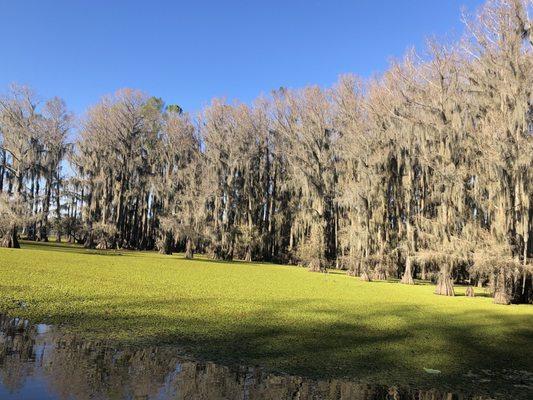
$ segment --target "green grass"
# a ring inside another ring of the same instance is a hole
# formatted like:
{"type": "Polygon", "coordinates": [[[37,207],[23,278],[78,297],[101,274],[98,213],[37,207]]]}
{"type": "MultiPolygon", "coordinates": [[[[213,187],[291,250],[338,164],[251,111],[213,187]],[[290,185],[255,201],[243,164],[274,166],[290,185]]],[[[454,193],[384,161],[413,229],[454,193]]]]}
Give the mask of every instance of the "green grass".
{"type": "Polygon", "coordinates": [[[216,262],[205,259],[187,260],[178,255],[165,256],[150,252],[98,252],[61,244],[23,244],[23,249],[0,249],[0,311],[39,322],[56,324],[84,338],[109,339],[120,345],[177,344],[193,355],[217,361],[265,366],[271,370],[317,377],[355,377],[363,381],[440,385],[468,385],[465,375],[469,370],[489,369],[500,373],[503,369],[532,370],[533,350],[533,306],[495,306],[489,297],[464,297],[464,288],[457,288],[458,296],[452,298],[433,295],[433,286],[426,284],[407,286],[392,282],[364,282],[339,272],[325,274],[311,273],[296,267],[236,262],[216,262]],[[441,375],[428,375],[422,368],[442,370],[441,375]]]}

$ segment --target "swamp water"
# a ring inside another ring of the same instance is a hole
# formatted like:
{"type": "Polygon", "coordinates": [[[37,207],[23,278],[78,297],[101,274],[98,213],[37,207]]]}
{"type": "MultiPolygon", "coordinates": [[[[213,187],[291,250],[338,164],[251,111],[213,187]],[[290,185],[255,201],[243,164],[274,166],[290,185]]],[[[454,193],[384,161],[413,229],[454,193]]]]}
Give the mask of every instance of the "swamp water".
{"type": "Polygon", "coordinates": [[[517,376],[515,383],[509,383],[510,391],[493,395],[485,393],[479,396],[438,391],[368,385],[346,380],[316,380],[295,376],[270,374],[260,368],[244,367],[228,367],[209,362],[197,361],[181,356],[175,347],[153,347],[141,349],[115,349],[99,342],[83,341],[61,333],[46,325],[32,325],[27,321],[0,315],[0,400],[9,400],[132,399],[158,400],[171,399],[289,399],[420,400],[482,400],[495,398],[526,399],[533,393],[533,379],[530,374],[517,376]]]}

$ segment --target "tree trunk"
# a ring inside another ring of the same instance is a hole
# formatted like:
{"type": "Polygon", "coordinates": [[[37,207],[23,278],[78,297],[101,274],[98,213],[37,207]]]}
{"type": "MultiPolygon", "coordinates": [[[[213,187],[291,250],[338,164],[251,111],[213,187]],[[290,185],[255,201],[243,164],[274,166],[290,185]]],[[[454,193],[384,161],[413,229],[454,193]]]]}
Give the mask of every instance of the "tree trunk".
{"type": "Polygon", "coordinates": [[[324,263],[319,259],[315,259],[310,262],[308,267],[308,271],[313,272],[322,272],[326,273],[327,271],[327,269],[324,263]]]}
{"type": "Polygon", "coordinates": [[[371,277],[375,280],[379,280],[386,281],[387,279],[387,275],[386,273],[380,265],[378,265],[378,267],[373,273],[373,277],[371,277]]]}
{"type": "Polygon", "coordinates": [[[84,248],[90,249],[94,249],[95,248],[94,235],[92,231],[89,231],[89,232],[86,239],[84,243],[84,248]]]}
{"type": "Polygon", "coordinates": [[[189,237],[187,237],[186,241],[186,245],[185,258],[188,259],[193,259],[193,243],[191,238],[189,237]]]}
{"type": "Polygon", "coordinates": [[[163,242],[163,247],[158,250],[162,254],[170,255],[172,254],[172,250],[173,238],[172,232],[167,230],[165,233],[164,244],[163,242]]]}
{"type": "Polygon", "coordinates": [[[468,297],[475,297],[474,288],[472,286],[468,286],[466,290],[465,296],[466,295],[468,297]]]}
{"type": "Polygon", "coordinates": [[[118,194],[117,214],[115,222],[116,223],[118,239],[117,239],[119,247],[122,247],[125,234],[125,209],[124,201],[125,183],[125,178],[123,174],[121,174],[120,178],[120,184],[118,194]]]}
{"type": "Polygon", "coordinates": [[[435,294],[440,295],[449,296],[453,296],[455,295],[453,287],[453,282],[451,278],[447,268],[443,268],[439,274],[435,294]]]}
{"type": "Polygon", "coordinates": [[[423,263],[421,269],[421,278],[422,280],[426,280],[427,278],[426,266],[425,263],[423,263]]]}
{"type": "Polygon", "coordinates": [[[406,258],[406,264],[404,273],[402,278],[400,283],[413,285],[414,283],[413,277],[412,276],[412,272],[411,259],[408,255],[406,258]]]}
{"type": "Polygon", "coordinates": [[[369,282],[371,281],[370,277],[366,270],[365,270],[362,272],[360,277],[362,281],[369,282]]]}
{"type": "Polygon", "coordinates": [[[45,194],[42,207],[43,207],[41,224],[39,232],[39,240],[41,241],[48,242],[48,236],[49,224],[48,219],[50,207],[51,198],[52,178],[50,174],[46,179],[45,194]]]}
{"type": "Polygon", "coordinates": [[[248,244],[245,256],[245,261],[247,262],[251,262],[252,260],[252,246],[248,244]]]}
{"type": "Polygon", "coordinates": [[[2,161],[0,165],[0,193],[4,192],[3,191],[4,182],[4,178],[6,167],[6,150],[2,150],[1,152],[2,156],[2,161]]]}
{"type": "MultiPolygon", "coordinates": [[[[33,217],[36,213],[36,207],[38,191],[35,187],[36,179],[35,173],[36,172],[32,171],[31,176],[30,197],[29,206],[31,210],[29,214],[33,217]]],[[[28,231],[26,236],[27,240],[36,241],[36,232],[35,230],[36,226],[34,221],[26,226],[28,231]]]]}
{"type": "Polygon", "coordinates": [[[57,171],[56,180],[57,189],[55,201],[56,203],[56,240],[59,244],[61,241],[61,206],[60,202],[61,194],[61,183],[59,173],[59,171],[57,171]]]}
{"type": "Polygon", "coordinates": [[[17,229],[18,228],[14,227],[7,232],[1,240],[0,243],[0,247],[13,248],[20,248],[20,246],[17,235],[17,229]]]}
{"type": "Polygon", "coordinates": [[[247,262],[252,262],[252,249],[254,240],[253,236],[254,228],[253,215],[252,197],[253,195],[249,189],[248,197],[247,208],[247,214],[248,234],[251,236],[248,238],[249,242],[246,249],[245,260],[247,262]]]}
{"type": "Polygon", "coordinates": [[[511,303],[510,295],[507,286],[505,271],[501,271],[499,275],[495,284],[494,297],[494,304],[502,304],[507,305],[511,303]]]}
{"type": "Polygon", "coordinates": [[[496,291],[494,297],[494,303],[497,304],[509,305],[511,303],[510,300],[509,295],[504,291],[496,291]]]}

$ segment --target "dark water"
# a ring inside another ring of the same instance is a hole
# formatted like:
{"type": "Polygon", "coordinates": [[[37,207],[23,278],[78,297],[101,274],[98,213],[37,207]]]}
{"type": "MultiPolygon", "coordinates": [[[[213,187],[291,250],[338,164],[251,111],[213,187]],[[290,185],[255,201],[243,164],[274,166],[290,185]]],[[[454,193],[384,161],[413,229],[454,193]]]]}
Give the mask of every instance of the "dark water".
{"type": "MultiPolygon", "coordinates": [[[[32,325],[26,321],[0,316],[0,400],[22,399],[26,400],[87,399],[265,399],[345,399],[368,400],[388,399],[393,400],[483,400],[493,398],[489,395],[476,396],[438,391],[368,385],[346,380],[314,380],[295,376],[270,374],[259,368],[241,367],[228,367],[209,362],[199,362],[180,356],[174,347],[154,347],[142,349],[114,349],[102,343],[82,341],[63,334],[45,325],[32,325]]],[[[533,387],[531,378],[524,384],[524,377],[520,377],[511,394],[495,398],[531,398],[533,387]]]]}

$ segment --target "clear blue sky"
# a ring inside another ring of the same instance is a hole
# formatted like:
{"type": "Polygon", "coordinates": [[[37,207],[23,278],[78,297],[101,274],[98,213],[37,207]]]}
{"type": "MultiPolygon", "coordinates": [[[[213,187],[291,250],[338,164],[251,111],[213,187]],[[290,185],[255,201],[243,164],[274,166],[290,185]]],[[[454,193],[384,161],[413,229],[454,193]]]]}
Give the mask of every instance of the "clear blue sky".
{"type": "Polygon", "coordinates": [[[383,71],[392,57],[400,57],[412,45],[421,48],[428,36],[459,35],[463,29],[460,19],[462,5],[472,12],[482,4],[482,0],[329,0],[276,0],[268,1],[240,0],[141,1],[129,0],[0,0],[0,92],[11,82],[28,84],[44,97],[62,96],[73,111],[80,113],[102,96],[123,87],[137,88],[181,106],[188,111],[196,111],[216,96],[249,102],[258,95],[280,87],[300,87],[308,84],[331,85],[341,73],[352,72],[366,77],[383,71]]]}

